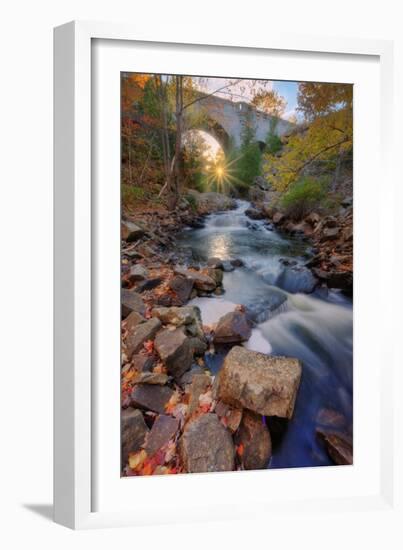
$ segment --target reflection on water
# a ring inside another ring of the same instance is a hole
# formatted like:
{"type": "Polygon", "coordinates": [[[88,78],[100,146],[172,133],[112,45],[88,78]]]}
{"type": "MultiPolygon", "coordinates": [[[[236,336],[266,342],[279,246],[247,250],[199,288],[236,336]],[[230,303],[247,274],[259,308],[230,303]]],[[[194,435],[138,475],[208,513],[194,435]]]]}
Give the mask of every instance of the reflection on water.
{"type": "MultiPolygon", "coordinates": [[[[324,297],[318,293],[313,295],[287,293],[266,281],[274,282],[283,268],[280,258],[291,259],[302,265],[310,251],[306,243],[300,240],[285,238],[274,231],[269,231],[262,222],[251,222],[244,213],[249,204],[241,201],[237,210],[209,216],[205,228],[187,232],[183,240],[183,246],[190,246],[195,260],[205,260],[209,257],[217,256],[223,259],[241,258],[246,266],[224,275],[225,297],[209,298],[198,298],[192,302],[201,307],[203,324],[212,324],[238,304],[243,304],[256,324],[246,347],[265,353],[298,357],[303,362],[303,374],[293,417],[279,441],[274,447],[270,468],[286,467],[326,465],[332,463],[315,437],[316,417],[321,408],[335,409],[343,414],[352,425],[353,357],[353,327],[352,302],[339,293],[331,291],[324,297]]],[[[225,353],[209,357],[209,365],[215,373],[219,369],[225,353]]],[[[271,426],[274,435],[278,426],[271,426]]]]}

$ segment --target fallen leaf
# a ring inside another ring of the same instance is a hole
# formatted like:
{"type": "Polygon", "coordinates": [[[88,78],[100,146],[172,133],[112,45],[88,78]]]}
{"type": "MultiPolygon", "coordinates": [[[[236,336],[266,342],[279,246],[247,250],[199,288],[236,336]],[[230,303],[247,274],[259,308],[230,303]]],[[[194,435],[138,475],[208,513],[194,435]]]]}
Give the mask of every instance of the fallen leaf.
{"type": "Polygon", "coordinates": [[[137,471],[140,467],[141,468],[143,464],[147,458],[147,454],[145,450],[143,449],[135,453],[130,453],[129,456],[129,467],[133,470],[137,471]]]}

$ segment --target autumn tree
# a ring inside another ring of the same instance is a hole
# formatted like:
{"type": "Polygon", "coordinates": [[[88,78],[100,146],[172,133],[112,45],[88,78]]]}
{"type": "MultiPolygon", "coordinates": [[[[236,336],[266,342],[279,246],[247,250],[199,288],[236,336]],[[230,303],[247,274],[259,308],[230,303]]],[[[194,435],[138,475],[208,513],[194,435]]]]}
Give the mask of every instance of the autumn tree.
{"type": "Polygon", "coordinates": [[[285,191],[302,176],[308,167],[315,162],[337,159],[333,189],[344,154],[352,148],[353,131],[352,126],[352,85],[342,84],[300,83],[298,94],[298,109],[304,116],[305,122],[294,130],[288,138],[281,155],[268,153],[265,157],[264,170],[266,175],[279,191],[285,191]]]}

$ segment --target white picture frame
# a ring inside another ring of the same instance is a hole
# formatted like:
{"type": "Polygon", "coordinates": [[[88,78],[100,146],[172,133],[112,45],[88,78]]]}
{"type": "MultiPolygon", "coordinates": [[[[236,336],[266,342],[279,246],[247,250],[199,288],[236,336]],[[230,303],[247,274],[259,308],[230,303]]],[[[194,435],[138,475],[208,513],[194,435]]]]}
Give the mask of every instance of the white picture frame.
{"type": "MultiPolygon", "coordinates": [[[[97,485],[113,475],[111,469],[104,469],[97,459],[97,452],[108,453],[104,443],[99,444],[98,399],[104,399],[108,380],[94,382],[97,370],[94,358],[99,357],[96,340],[97,320],[105,318],[105,308],[120,308],[106,303],[98,306],[100,284],[104,292],[109,280],[95,282],[96,272],[103,268],[110,252],[118,255],[113,239],[107,242],[100,261],[95,242],[94,229],[99,229],[99,216],[105,216],[105,209],[115,205],[118,194],[106,197],[97,195],[95,174],[99,177],[99,166],[93,155],[99,135],[94,135],[93,125],[99,105],[94,105],[95,81],[94,45],[100,41],[111,41],[123,50],[131,43],[146,50],[150,46],[162,49],[170,47],[170,68],[178,61],[178,73],[186,66],[186,59],[180,64],[176,51],[197,52],[202,64],[204,54],[227,55],[233,50],[244,57],[261,56],[273,52],[283,56],[282,64],[291,55],[315,59],[320,53],[323,65],[356,56],[376,64],[371,77],[378,79],[371,99],[379,105],[368,128],[379,130],[380,143],[373,137],[368,142],[373,158],[373,174],[360,172],[357,179],[367,177],[372,183],[381,164],[385,182],[390,165],[393,107],[393,45],[389,41],[327,38],[270,33],[268,37],[251,42],[238,37],[231,45],[211,36],[199,37],[183,35],[150,37],[146,31],[126,25],[104,23],[72,22],[55,29],[55,353],[55,391],[54,404],[55,426],[54,460],[55,464],[54,485],[55,521],[75,529],[177,521],[179,509],[181,521],[242,517],[245,513],[244,506],[234,501],[231,487],[235,482],[241,495],[252,492],[248,499],[259,503],[259,514],[287,509],[287,513],[297,513],[302,504],[314,512],[324,509],[335,510],[345,507],[354,510],[383,509],[393,507],[393,423],[393,376],[394,360],[393,351],[383,351],[381,369],[379,364],[381,344],[387,342],[390,321],[385,313],[378,336],[378,345],[373,340],[375,335],[369,324],[370,307],[365,299],[368,283],[361,292],[361,326],[355,332],[355,340],[368,338],[374,345],[373,359],[361,354],[355,361],[372,360],[367,390],[361,394],[378,401],[374,421],[380,432],[376,437],[376,456],[360,479],[360,464],[344,468],[342,484],[336,468],[277,471],[283,483],[297,487],[280,502],[257,493],[268,472],[259,472],[182,476],[129,480],[138,484],[133,491],[144,497],[130,503],[119,490],[109,487],[107,495],[110,506],[99,509],[97,485]],[[169,512],[156,508],[151,518],[145,498],[149,492],[178,493],[169,512]],[[209,497],[212,485],[228,498],[227,506],[214,506],[209,497]],[[335,489],[328,498],[323,488],[325,481],[335,489]],[[197,502],[190,501],[194,490],[201,494],[197,502]]],[[[363,273],[385,254],[393,255],[393,241],[386,239],[391,223],[389,214],[393,207],[393,183],[383,189],[382,196],[375,195],[370,198],[358,193],[365,210],[378,206],[379,220],[375,224],[358,213],[358,234],[364,235],[365,229],[371,229],[373,263],[365,265],[369,251],[363,239],[354,240],[359,273],[363,273]]],[[[387,302],[386,290],[390,286],[392,273],[379,269],[375,301],[379,312],[387,302]]],[[[115,442],[120,434],[113,435],[113,424],[106,422],[104,439],[110,435],[115,442]]],[[[369,445],[369,438],[357,431],[357,445],[369,445]]],[[[140,58],[131,52],[125,60],[140,67],[140,58]]],[[[101,137],[113,119],[96,126],[101,137]]],[[[116,150],[114,160],[104,167],[116,175],[116,150]]],[[[104,67],[116,60],[116,54],[106,58],[104,67]]],[[[146,72],[147,63],[144,57],[140,70],[146,72]]],[[[365,398],[354,405],[364,409],[365,398]]],[[[112,396],[110,403],[103,402],[113,412],[112,396]]],[[[115,225],[104,227],[114,233],[115,225]]],[[[358,146],[356,163],[360,170],[358,146]]]]}

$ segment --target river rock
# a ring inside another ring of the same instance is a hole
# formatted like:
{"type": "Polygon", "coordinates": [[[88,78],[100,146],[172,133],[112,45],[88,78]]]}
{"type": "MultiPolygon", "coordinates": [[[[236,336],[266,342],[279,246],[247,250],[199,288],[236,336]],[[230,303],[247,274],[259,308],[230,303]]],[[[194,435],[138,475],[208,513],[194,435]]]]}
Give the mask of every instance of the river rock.
{"type": "Polygon", "coordinates": [[[193,354],[191,344],[189,340],[181,329],[180,327],[174,330],[165,329],[159,332],[155,340],[155,347],[161,359],[167,367],[169,373],[178,379],[185,372],[191,367],[193,359],[193,354]]]}
{"type": "Polygon", "coordinates": [[[138,281],[142,281],[148,277],[148,270],[142,265],[138,264],[131,267],[129,272],[128,279],[132,282],[138,281]]]}
{"type": "Polygon", "coordinates": [[[263,212],[255,208],[251,207],[246,210],[245,211],[245,215],[251,219],[256,220],[260,220],[265,218],[265,216],[263,212]]]}
{"type": "Polygon", "coordinates": [[[165,408],[174,393],[174,391],[166,386],[143,384],[138,384],[133,388],[131,395],[131,400],[132,406],[156,412],[162,414],[165,412],[165,408]]]}
{"type": "Polygon", "coordinates": [[[207,265],[215,269],[221,269],[222,271],[223,267],[222,261],[220,258],[216,257],[213,257],[208,259],[207,265]]]}
{"type": "Polygon", "coordinates": [[[153,318],[149,320],[136,326],[130,331],[128,333],[126,337],[126,345],[127,351],[129,358],[134,354],[138,353],[141,349],[146,341],[154,339],[154,338],[161,326],[161,322],[157,318],[153,318]]]}
{"type": "Polygon", "coordinates": [[[140,314],[144,315],[146,308],[144,303],[140,295],[136,292],[132,290],[122,289],[121,292],[121,310],[123,319],[127,317],[131,312],[135,311],[140,314]]]}
{"type": "Polygon", "coordinates": [[[160,385],[164,385],[168,382],[169,378],[167,374],[162,373],[146,372],[141,372],[134,381],[134,384],[145,384],[160,385]]]}
{"type": "Polygon", "coordinates": [[[194,355],[201,356],[207,351],[208,347],[204,339],[197,337],[191,337],[190,339],[189,337],[190,344],[194,355]]]}
{"type": "Polygon", "coordinates": [[[149,431],[142,414],[140,410],[131,408],[128,408],[121,412],[121,438],[122,443],[121,454],[121,459],[122,469],[127,465],[129,453],[137,452],[142,446],[149,431]]]}
{"type": "Polygon", "coordinates": [[[193,288],[193,280],[183,276],[177,275],[169,282],[169,288],[175,292],[179,299],[182,303],[186,303],[189,299],[193,288]]]}
{"type": "Polygon", "coordinates": [[[217,286],[214,280],[210,277],[197,271],[191,271],[183,268],[177,267],[174,272],[178,275],[184,276],[192,281],[195,288],[202,291],[208,292],[212,292],[217,286]]]}
{"type": "Polygon", "coordinates": [[[126,240],[127,242],[131,242],[136,241],[142,237],[145,233],[144,229],[141,228],[137,225],[132,222],[128,221],[122,221],[121,226],[121,231],[122,239],[126,240]]]}
{"type": "Polygon", "coordinates": [[[135,311],[131,312],[125,321],[126,325],[126,328],[129,332],[134,330],[139,324],[145,322],[146,320],[142,315],[135,311]]]}
{"type": "Polygon", "coordinates": [[[201,324],[201,314],[200,309],[196,306],[183,306],[181,307],[162,307],[154,308],[152,312],[152,316],[160,319],[163,324],[170,324],[178,327],[181,326],[193,324],[201,324]]]}
{"type": "Polygon", "coordinates": [[[153,289],[158,287],[163,281],[164,280],[160,277],[156,277],[154,278],[145,280],[139,283],[136,287],[136,291],[141,293],[147,290],[153,290],[153,289]]]}
{"type": "Polygon", "coordinates": [[[217,324],[214,336],[214,343],[219,344],[230,344],[239,343],[248,340],[251,335],[251,327],[244,312],[236,311],[233,312],[230,312],[220,318],[217,324]]]}
{"type": "Polygon", "coordinates": [[[151,372],[155,364],[155,358],[152,356],[137,354],[131,357],[131,364],[134,369],[139,372],[151,372]]]}
{"type": "Polygon", "coordinates": [[[159,415],[154,422],[151,430],[147,436],[145,447],[148,456],[152,456],[173,438],[179,427],[179,419],[177,419],[167,415],[159,415]]]}
{"type": "Polygon", "coordinates": [[[207,275],[212,278],[215,282],[217,286],[221,285],[223,281],[223,270],[221,269],[209,267],[208,269],[207,267],[207,275]]]}
{"type": "Polygon", "coordinates": [[[210,413],[200,416],[186,425],[185,431],[179,441],[179,451],[185,471],[191,473],[230,471],[234,470],[234,462],[235,450],[231,435],[218,419],[217,415],[210,413]]]}
{"type": "Polygon", "coordinates": [[[236,207],[236,201],[229,197],[220,193],[212,192],[207,192],[201,193],[192,189],[188,191],[188,195],[192,195],[195,201],[198,213],[202,214],[206,214],[214,212],[227,210],[232,209],[236,207]]]}
{"type": "Polygon", "coordinates": [[[240,458],[242,465],[245,470],[265,469],[271,456],[272,447],[270,434],[262,415],[245,410],[243,414],[241,423],[235,437],[235,444],[242,445],[241,449],[240,458]]]}
{"type": "Polygon", "coordinates": [[[237,346],[232,348],[225,359],[218,379],[216,392],[217,398],[237,408],[246,408],[263,415],[292,418],[296,398],[300,382],[302,370],[300,361],[295,358],[269,356],[237,346]]]}
{"type": "Polygon", "coordinates": [[[317,284],[317,279],[313,276],[311,271],[305,267],[300,266],[300,267],[295,266],[293,267],[285,267],[281,272],[276,281],[277,286],[291,293],[312,293],[317,284]]]}
{"type": "Polygon", "coordinates": [[[205,374],[197,374],[193,376],[193,377],[189,392],[189,398],[188,415],[192,415],[196,411],[199,406],[199,397],[205,392],[212,381],[211,377],[205,374]]]}
{"type": "Polygon", "coordinates": [[[236,268],[239,267],[243,267],[245,265],[244,261],[239,258],[235,258],[230,261],[231,265],[236,268]]]}
{"type": "Polygon", "coordinates": [[[324,430],[317,430],[317,434],[320,438],[325,443],[326,449],[331,459],[338,465],[353,465],[353,450],[351,438],[345,435],[323,431],[324,430]]]}

